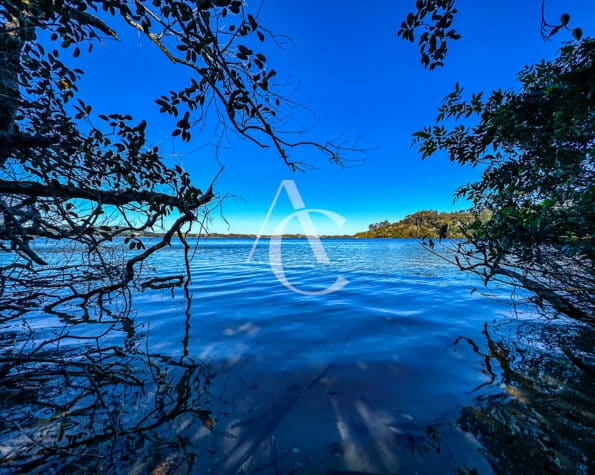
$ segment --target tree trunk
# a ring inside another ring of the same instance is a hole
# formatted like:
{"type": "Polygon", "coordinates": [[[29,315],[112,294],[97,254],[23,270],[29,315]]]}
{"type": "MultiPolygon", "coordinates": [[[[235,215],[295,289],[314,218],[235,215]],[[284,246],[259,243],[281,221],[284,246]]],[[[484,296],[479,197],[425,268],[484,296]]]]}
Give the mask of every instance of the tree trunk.
{"type": "Polygon", "coordinates": [[[18,131],[15,122],[16,112],[19,105],[20,96],[18,75],[20,71],[20,57],[24,43],[24,33],[27,28],[22,19],[13,17],[0,26],[0,167],[5,162],[13,147],[15,135],[18,131]]]}

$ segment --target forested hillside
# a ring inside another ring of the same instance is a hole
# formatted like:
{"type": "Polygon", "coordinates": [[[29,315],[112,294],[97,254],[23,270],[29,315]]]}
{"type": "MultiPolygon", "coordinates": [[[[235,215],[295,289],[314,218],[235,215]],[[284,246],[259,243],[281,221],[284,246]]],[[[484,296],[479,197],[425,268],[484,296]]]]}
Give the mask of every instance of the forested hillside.
{"type": "Polygon", "coordinates": [[[461,226],[471,224],[475,218],[472,213],[465,211],[452,212],[450,213],[431,210],[423,210],[407,216],[402,220],[392,223],[385,221],[378,223],[369,225],[368,231],[357,233],[354,237],[363,238],[410,238],[417,237],[422,238],[426,237],[430,238],[445,237],[457,238],[462,237],[461,226]]]}

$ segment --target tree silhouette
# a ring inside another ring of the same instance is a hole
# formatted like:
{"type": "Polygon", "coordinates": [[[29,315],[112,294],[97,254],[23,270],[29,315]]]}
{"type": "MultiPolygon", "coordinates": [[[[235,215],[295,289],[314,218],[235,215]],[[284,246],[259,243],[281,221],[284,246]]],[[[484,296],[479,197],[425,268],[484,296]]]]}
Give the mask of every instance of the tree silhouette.
{"type": "Polygon", "coordinates": [[[485,167],[481,180],[461,188],[457,194],[471,200],[478,219],[465,228],[465,240],[456,244],[456,264],[462,269],[477,273],[484,281],[499,280],[524,287],[536,295],[535,302],[548,304],[556,311],[593,325],[594,301],[592,291],[595,281],[593,273],[593,209],[594,177],[593,150],[594,136],[593,115],[595,95],[593,88],[595,41],[586,38],[579,44],[566,44],[556,61],[544,61],[519,73],[520,91],[495,91],[485,100],[482,94],[472,94],[469,100],[463,98],[463,90],[458,84],[440,108],[436,124],[414,134],[424,159],[439,150],[447,151],[451,160],[473,166],[481,164],[485,167]]]}
{"type": "MultiPolygon", "coordinates": [[[[415,10],[408,13],[405,19],[401,23],[396,35],[413,44],[417,39],[421,62],[425,68],[431,70],[443,66],[447,55],[449,42],[461,39],[461,35],[454,29],[455,18],[459,13],[456,7],[457,0],[415,0],[415,10]]],[[[580,27],[570,27],[571,17],[569,13],[562,13],[558,23],[550,23],[546,9],[546,0],[541,0],[540,6],[541,10],[541,18],[540,31],[542,38],[546,40],[551,38],[562,30],[570,31],[574,39],[578,40],[582,38],[583,32],[580,27]]],[[[535,0],[536,6],[540,4],[535,0]]]]}
{"type": "MultiPolygon", "coordinates": [[[[184,141],[191,141],[193,125],[213,119],[260,147],[271,147],[292,170],[303,164],[290,158],[290,149],[303,146],[315,148],[337,163],[341,147],[304,140],[294,141],[279,131],[277,114],[284,101],[271,82],[276,72],[267,66],[266,57],[256,50],[263,41],[276,39],[238,0],[153,1],[77,0],[9,0],[0,5],[0,211],[0,311],[18,314],[39,307],[51,309],[68,302],[83,304],[102,301],[137,280],[142,263],[177,236],[189,250],[184,237],[196,221],[199,210],[214,198],[213,183],[209,179],[202,190],[190,182],[189,176],[180,166],[167,167],[158,148],[147,143],[147,122],[121,113],[95,115],[91,106],[78,97],[77,81],[84,72],[68,65],[63,56],[68,51],[75,57],[105,39],[117,38],[116,25],[135,29],[171,61],[188,73],[188,83],[183,89],[170,91],[155,100],[161,112],[178,119],[172,135],[184,141]],[[52,259],[55,248],[38,246],[39,238],[59,243],[69,253],[68,259],[52,259]],[[165,232],[159,241],[149,244],[139,239],[139,235],[160,225],[165,232]],[[114,238],[126,237],[126,252],[116,249],[114,238]]],[[[152,285],[180,282],[184,275],[165,277],[161,283],[151,280],[152,285]]]]}

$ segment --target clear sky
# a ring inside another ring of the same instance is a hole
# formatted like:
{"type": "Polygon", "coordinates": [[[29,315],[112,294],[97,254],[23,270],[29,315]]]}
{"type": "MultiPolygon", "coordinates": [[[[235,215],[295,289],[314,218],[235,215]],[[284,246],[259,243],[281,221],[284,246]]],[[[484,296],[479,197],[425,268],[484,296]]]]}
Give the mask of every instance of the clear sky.
{"type": "MultiPolygon", "coordinates": [[[[347,219],[342,230],[323,216],[314,220],[320,234],[351,233],[366,229],[369,223],[385,220],[395,221],[417,210],[430,209],[445,211],[466,208],[466,202],[453,203],[452,194],[457,187],[479,177],[479,170],[463,168],[437,156],[423,162],[411,147],[411,133],[433,122],[441,98],[451,91],[458,80],[468,92],[515,87],[515,74],[525,65],[554,56],[562,41],[571,39],[565,32],[546,42],[539,35],[541,0],[492,1],[456,0],[459,13],[454,26],[463,38],[450,44],[445,68],[429,72],[420,65],[418,47],[397,37],[396,32],[401,21],[413,7],[414,1],[265,0],[258,21],[277,33],[287,34],[294,42],[279,50],[269,41],[262,45],[270,66],[279,72],[278,81],[299,85],[292,98],[307,108],[296,111],[287,128],[306,130],[306,137],[323,142],[339,136],[349,141],[359,137],[358,145],[372,150],[352,155],[344,168],[329,164],[312,150],[294,156],[318,167],[304,172],[291,172],[272,151],[261,149],[232,135],[216,153],[211,132],[195,132],[190,145],[170,137],[175,121],[160,114],[153,100],[169,90],[185,86],[189,70],[173,66],[147,41],[128,28],[118,28],[119,41],[108,41],[89,55],[85,54],[68,64],[85,69],[85,78],[80,85],[81,97],[94,106],[94,113],[123,112],[149,121],[150,143],[157,144],[176,161],[181,160],[197,185],[206,188],[218,170],[217,159],[226,167],[214,187],[221,194],[231,194],[215,214],[209,229],[218,232],[257,233],[282,179],[294,179],[307,207],[332,210],[347,219]]],[[[563,11],[571,13],[571,25],[581,26],[586,34],[594,32],[595,4],[592,0],[547,0],[548,15],[554,23],[563,11]]],[[[292,209],[286,196],[282,195],[266,233],[292,209]]],[[[248,8],[254,10],[260,2],[248,0],[248,8]]],[[[286,231],[300,232],[296,221],[286,231]]]]}

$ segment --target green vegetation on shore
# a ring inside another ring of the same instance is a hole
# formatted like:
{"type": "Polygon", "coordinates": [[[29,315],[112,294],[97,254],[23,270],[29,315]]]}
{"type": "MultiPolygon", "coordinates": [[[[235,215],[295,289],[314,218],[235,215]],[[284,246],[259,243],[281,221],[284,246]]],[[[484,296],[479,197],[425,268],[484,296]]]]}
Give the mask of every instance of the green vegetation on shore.
{"type": "Polygon", "coordinates": [[[464,237],[460,227],[471,224],[475,219],[474,215],[468,211],[446,212],[439,212],[431,210],[424,210],[412,214],[399,221],[392,223],[385,221],[378,223],[369,225],[368,231],[361,232],[354,235],[354,237],[361,238],[433,238],[443,237],[460,238],[464,237]]]}
{"type": "MultiPolygon", "coordinates": [[[[441,237],[458,238],[464,237],[461,228],[472,224],[476,219],[474,214],[468,211],[442,212],[431,210],[422,210],[407,216],[401,220],[393,223],[386,221],[369,225],[369,230],[350,235],[320,235],[319,238],[437,238],[441,237]]],[[[201,238],[254,239],[258,237],[256,234],[228,233],[206,233],[200,235],[201,238]]],[[[135,233],[135,237],[139,238],[154,237],[163,237],[163,232],[144,231],[140,233],[135,233]]],[[[302,234],[284,234],[282,238],[293,239],[305,239],[310,236],[302,234]]],[[[263,239],[272,238],[269,234],[260,236],[263,239]]],[[[130,233],[126,233],[121,235],[129,237],[130,233]]]]}
{"type": "MultiPolygon", "coordinates": [[[[369,225],[369,230],[350,235],[320,235],[319,238],[437,238],[441,237],[458,238],[464,237],[461,228],[469,225],[475,221],[475,215],[468,211],[442,212],[431,210],[422,210],[407,216],[401,220],[393,223],[386,221],[369,225]]],[[[256,234],[228,233],[206,233],[200,235],[201,238],[254,239],[258,237],[256,234]]],[[[144,231],[140,233],[135,233],[135,237],[139,238],[154,237],[163,237],[163,232],[144,231]]],[[[282,238],[293,239],[305,239],[310,236],[302,234],[284,234],[282,238]]],[[[260,238],[267,239],[273,237],[269,234],[260,236],[260,238]]],[[[130,236],[129,232],[121,236],[130,236]]]]}

